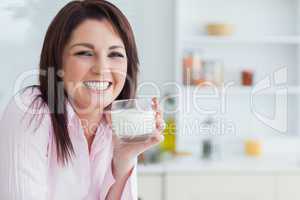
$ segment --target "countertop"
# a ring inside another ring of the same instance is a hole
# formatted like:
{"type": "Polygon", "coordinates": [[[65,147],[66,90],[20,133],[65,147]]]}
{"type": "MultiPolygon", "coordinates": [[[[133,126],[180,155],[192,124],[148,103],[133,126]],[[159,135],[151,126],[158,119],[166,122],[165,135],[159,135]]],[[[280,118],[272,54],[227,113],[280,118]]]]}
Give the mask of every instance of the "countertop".
{"type": "Polygon", "coordinates": [[[190,173],[226,173],[230,172],[237,173],[241,172],[242,173],[248,172],[249,173],[285,173],[289,172],[294,173],[300,173],[300,160],[291,160],[275,159],[253,158],[238,158],[240,159],[224,160],[212,161],[190,160],[174,160],[166,162],[154,164],[149,164],[145,165],[143,164],[139,164],[137,169],[139,174],[147,175],[148,174],[167,174],[174,173],[178,174],[183,173],[185,174],[190,173]]]}

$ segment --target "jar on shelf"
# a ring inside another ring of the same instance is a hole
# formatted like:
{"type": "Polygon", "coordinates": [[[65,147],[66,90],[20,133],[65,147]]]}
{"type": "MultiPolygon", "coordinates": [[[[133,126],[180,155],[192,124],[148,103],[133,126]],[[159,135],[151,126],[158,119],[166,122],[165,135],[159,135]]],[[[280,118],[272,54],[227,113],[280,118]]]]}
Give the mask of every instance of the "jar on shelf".
{"type": "Polygon", "coordinates": [[[208,35],[213,36],[230,36],[234,34],[235,28],[233,24],[223,23],[208,23],[206,26],[206,31],[208,35]]]}
{"type": "Polygon", "coordinates": [[[242,70],[241,77],[241,82],[243,86],[252,86],[253,84],[253,80],[254,74],[252,70],[246,69],[248,70],[242,70]]]}
{"type": "Polygon", "coordinates": [[[204,81],[203,74],[204,76],[203,70],[202,61],[198,52],[189,52],[185,54],[183,60],[183,83],[186,85],[196,85],[201,83],[204,81]]]}
{"type": "Polygon", "coordinates": [[[220,85],[223,83],[224,79],[224,70],[223,63],[221,60],[215,59],[208,59],[210,60],[205,60],[203,65],[204,71],[204,77],[205,81],[209,82],[213,84],[220,85]]]}
{"type": "Polygon", "coordinates": [[[262,145],[260,140],[256,139],[249,139],[245,140],[245,154],[249,156],[256,157],[260,156],[262,153],[262,145]]]}

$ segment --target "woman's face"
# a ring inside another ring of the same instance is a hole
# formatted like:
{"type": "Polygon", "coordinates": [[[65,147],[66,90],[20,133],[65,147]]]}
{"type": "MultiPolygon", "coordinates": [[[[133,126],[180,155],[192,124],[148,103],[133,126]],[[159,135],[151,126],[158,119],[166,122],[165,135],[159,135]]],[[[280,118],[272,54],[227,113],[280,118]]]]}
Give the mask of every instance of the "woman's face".
{"type": "Polygon", "coordinates": [[[125,48],[123,42],[110,23],[106,20],[102,20],[102,21],[89,19],[80,24],[73,32],[69,41],[64,50],[63,59],[63,65],[64,75],[63,77],[65,89],[69,96],[75,104],[76,108],[93,110],[96,108],[101,110],[111,103],[120,93],[125,83],[127,68],[127,58],[125,48]]]}

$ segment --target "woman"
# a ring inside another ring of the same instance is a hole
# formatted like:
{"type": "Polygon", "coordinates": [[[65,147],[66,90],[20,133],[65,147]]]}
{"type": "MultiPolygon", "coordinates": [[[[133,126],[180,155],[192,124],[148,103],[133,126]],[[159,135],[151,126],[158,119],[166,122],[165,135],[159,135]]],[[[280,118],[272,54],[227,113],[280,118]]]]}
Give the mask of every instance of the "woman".
{"type": "Polygon", "coordinates": [[[122,142],[112,133],[109,109],[112,102],[117,99],[125,99],[134,98],[137,83],[138,63],[137,51],[132,30],[126,18],[119,9],[110,3],[103,0],[86,0],[82,1],[72,1],[62,8],[51,23],[46,34],[40,59],[40,66],[39,85],[26,88],[15,96],[8,106],[1,122],[1,180],[0,199],[15,200],[74,200],[137,199],[135,165],[137,156],[149,148],[163,140],[161,133],[164,124],[157,100],[153,98],[153,107],[156,111],[156,130],[148,140],[138,143],[128,143],[122,142]]]}

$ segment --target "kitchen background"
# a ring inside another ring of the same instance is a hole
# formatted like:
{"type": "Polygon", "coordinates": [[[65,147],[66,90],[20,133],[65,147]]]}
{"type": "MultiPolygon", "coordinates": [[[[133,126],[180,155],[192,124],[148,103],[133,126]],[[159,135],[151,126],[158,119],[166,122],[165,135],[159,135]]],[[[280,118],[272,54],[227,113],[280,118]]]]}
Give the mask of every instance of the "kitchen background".
{"type": "MultiPolygon", "coordinates": [[[[139,157],[138,177],[139,196],[141,200],[247,200],[300,200],[300,159],[299,100],[300,90],[299,86],[300,36],[300,4],[299,0],[177,0],[113,0],[128,17],[134,29],[140,56],[139,96],[159,96],[165,111],[165,120],[167,124],[164,143],[139,157]]],[[[32,0],[2,0],[0,4],[0,25],[2,29],[0,36],[0,47],[2,68],[0,90],[0,108],[2,112],[7,102],[14,93],[17,84],[27,85],[36,82],[35,76],[28,77],[26,73],[36,70],[44,34],[50,21],[67,0],[52,1],[32,0]]]]}

